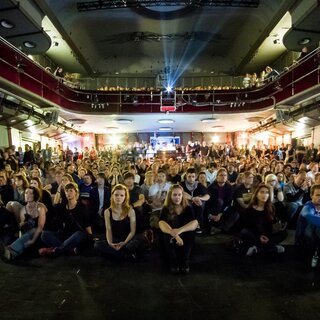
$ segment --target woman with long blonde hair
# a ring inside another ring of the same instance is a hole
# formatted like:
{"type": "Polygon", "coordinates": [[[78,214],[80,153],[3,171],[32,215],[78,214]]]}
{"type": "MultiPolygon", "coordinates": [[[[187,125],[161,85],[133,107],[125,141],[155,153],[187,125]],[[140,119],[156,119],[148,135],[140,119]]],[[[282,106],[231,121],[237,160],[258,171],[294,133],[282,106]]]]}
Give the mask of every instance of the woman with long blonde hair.
{"type": "Polygon", "coordinates": [[[104,214],[106,231],[106,240],[97,241],[95,244],[95,249],[107,256],[120,258],[129,257],[135,259],[137,258],[137,254],[140,247],[139,241],[134,238],[136,231],[136,215],[129,203],[129,192],[126,186],[118,184],[113,187],[111,194],[111,204],[109,208],[105,210],[104,214]]]}
{"type": "Polygon", "coordinates": [[[189,262],[192,246],[193,247],[195,235],[195,230],[198,226],[198,222],[193,211],[192,207],[188,205],[188,201],[184,196],[184,190],[180,185],[176,184],[170,187],[161,214],[159,224],[160,229],[163,233],[164,246],[169,260],[171,271],[172,273],[176,274],[180,272],[187,273],[190,271],[189,262]]]}

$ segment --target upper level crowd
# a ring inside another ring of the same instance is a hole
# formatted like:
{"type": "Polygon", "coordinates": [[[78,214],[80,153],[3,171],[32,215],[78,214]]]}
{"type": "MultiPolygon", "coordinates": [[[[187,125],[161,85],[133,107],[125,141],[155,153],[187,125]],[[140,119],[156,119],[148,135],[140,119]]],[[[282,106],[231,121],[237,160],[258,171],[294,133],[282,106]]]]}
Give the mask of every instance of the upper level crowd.
{"type": "Polygon", "coordinates": [[[147,157],[148,147],[137,143],[132,147],[116,147],[97,152],[95,148],[85,147],[81,152],[58,146],[53,150],[47,145],[42,149],[39,144],[34,150],[26,144],[25,150],[12,146],[1,152],[0,165],[0,184],[1,206],[0,217],[1,253],[8,261],[18,257],[29,247],[41,242],[40,255],[76,254],[83,244],[94,240],[95,249],[105,255],[118,257],[126,256],[135,257],[154,242],[154,234],[159,235],[164,244],[172,272],[188,272],[190,251],[194,242],[193,234],[206,235],[227,232],[235,235],[239,247],[246,255],[251,256],[261,251],[273,251],[282,253],[286,250],[280,243],[287,237],[286,228],[296,229],[296,244],[313,250],[318,246],[320,219],[320,175],[319,171],[320,147],[283,145],[274,147],[263,145],[251,148],[226,145],[210,145],[190,141],[186,147],[178,146],[175,158],[157,158],[157,153],[147,157]]]}

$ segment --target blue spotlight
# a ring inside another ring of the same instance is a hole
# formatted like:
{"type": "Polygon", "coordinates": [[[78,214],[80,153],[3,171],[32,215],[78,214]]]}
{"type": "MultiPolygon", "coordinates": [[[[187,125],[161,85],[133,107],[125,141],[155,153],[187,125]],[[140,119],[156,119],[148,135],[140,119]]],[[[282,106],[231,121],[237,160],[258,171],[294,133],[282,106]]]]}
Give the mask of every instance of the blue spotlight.
{"type": "Polygon", "coordinates": [[[173,89],[172,86],[168,85],[167,87],[166,85],[166,91],[167,93],[171,93],[173,89]]]}

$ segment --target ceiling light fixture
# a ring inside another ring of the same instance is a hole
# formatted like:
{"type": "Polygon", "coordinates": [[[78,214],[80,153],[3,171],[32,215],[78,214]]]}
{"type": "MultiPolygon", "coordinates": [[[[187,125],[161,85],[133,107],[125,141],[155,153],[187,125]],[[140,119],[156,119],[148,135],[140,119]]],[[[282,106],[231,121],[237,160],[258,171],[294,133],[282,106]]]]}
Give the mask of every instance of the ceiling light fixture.
{"type": "Polygon", "coordinates": [[[176,121],[172,119],[159,119],[157,122],[161,124],[168,124],[173,123],[176,121]]]}
{"type": "Polygon", "coordinates": [[[26,48],[35,48],[36,46],[36,44],[34,42],[30,41],[24,41],[23,44],[26,48]]]}
{"type": "Polygon", "coordinates": [[[160,126],[159,131],[170,131],[173,129],[169,127],[161,127],[160,126]]]}
{"type": "Polygon", "coordinates": [[[4,20],[6,19],[2,20],[1,21],[0,23],[3,28],[7,29],[11,29],[15,27],[15,25],[11,22],[8,20],[4,20]]]}
{"type": "Polygon", "coordinates": [[[311,39],[307,37],[302,39],[298,42],[298,44],[303,45],[309,44],[311,41],[311,39]]]}
{"type": "Polygon", "coordinates": [[[218,121],[221,119],[213,118],[205,118],[200,120],[202,121],[200,122],[205,123],[213,123],[218,121]]]}
{"type": "Polygon", "coordinates": [[[132,120],[128,119],[115,119],[112,121],[120,124],[129,124],[133,122],[132,120]]]}

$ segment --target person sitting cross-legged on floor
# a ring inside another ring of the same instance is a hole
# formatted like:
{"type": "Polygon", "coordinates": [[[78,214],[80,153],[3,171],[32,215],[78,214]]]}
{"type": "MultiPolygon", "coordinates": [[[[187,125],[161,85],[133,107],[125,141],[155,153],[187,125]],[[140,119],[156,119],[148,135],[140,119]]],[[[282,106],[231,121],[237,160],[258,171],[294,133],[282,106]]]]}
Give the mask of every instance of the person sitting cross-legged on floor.
{"type": "Polygon", "coordinates": [[[306,203],[301,210],[297,225],[295,240],[295,244],[299,247],[305,252],[310,250],[310,252],[320,248],[320,184],[316,184],[311,187],[310,197],[311,195],[311,200],[306,203]]]}
{"type": "Polygon", "coordinates": [[[251,256],[261,251],[270,251],[280,253],[284,253],[285,249],[283,246],[279,245],[287,236],[287,232],[284,230],[276,230],[273,227],[275,220],[275,210],[271,200],[271,188],[265,184],[261,183],[256,190],[247,209],[246,216],[247,221],[245,222],[246,227],[241,230],[241,237],[245,245],[248,245],[247,256],[251,256]]]}
{"type": "Polygon", "coordinates": [[[67,203],[58,204],[55,208],[60,225],[58,232],[48,231],[43,231],[41,237],[42,241],[48,247],[39,249],[39,254],[44,256],[45,255],[55,256],[63,254],[77,254],[79,251],[79,247],[90,241],[92,237],[92,232],[90,222],[90,218],[83,204],[78,201],[79,193],[78,184],[72,182],[65,185],[64,190],[67,199],[67,203]]]}
{"type": "Polygon", "coordinates": [[[118,259],[127,258],[135,260],[137,259],[142,245],[138,239],[134,238],[136,231],[136,217],[134,209],[129,205],[129,192],[126,186],[118,184],[113,187],[111,194],[111,206],[105,210],[104,214],[106,230],[106,240],[96,241],[94,246],[96,250],[103,254],[105,256],[118,259]]]}
{"type": "Polygon", "coordinates": [[[19,227],[21,232],[21,236],[16,240],[8,247],[1,247],[1,253],[4,259],[7,261],[13,260],[24,252],[26,248],[33,246],[41,234],[45,224],[46,219],[46,215],[47,209],[44,204],[39,202],[40,196],[40,192],[38,188],[32,187],[27,187],[24,192],[24,198],[26,203],[27,204],[20,209],[20,222],[19,227]]]}
{"type": "Polygon", "coordinates": [[[183,188],[179,185],[176,184],[171,186],[167,195],[163,209],[162,209],[159,223],[159,227],[163,234],[164,247],[170,264],[171,272],[175,274],[179,272],[186,273],[190,271],[189,263],[191,251],[195,240],[195,231],[198,225],[198,222],[194,213],[192,206],[188,205],[188,202],[184,195],[185,195],[183,188]]]}

